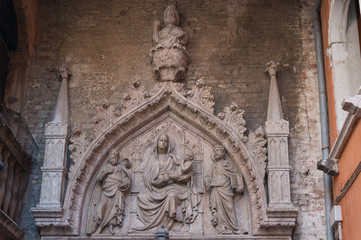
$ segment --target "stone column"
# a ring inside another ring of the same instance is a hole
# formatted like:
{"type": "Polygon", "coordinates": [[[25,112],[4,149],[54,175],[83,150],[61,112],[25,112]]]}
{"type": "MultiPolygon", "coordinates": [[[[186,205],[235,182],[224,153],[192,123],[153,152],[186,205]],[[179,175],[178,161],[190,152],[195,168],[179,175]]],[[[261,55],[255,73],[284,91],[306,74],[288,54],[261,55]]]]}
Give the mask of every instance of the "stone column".
{"type": "Polygon", "coordinates": [[[279,64],[271,61],[267,65],[267,71],[271,77],[268,107],[267,120],[265,124],[265,128],[268,141],[268,182],[269,204],[269,209],[273,208],[280,209],[287,207],[292,207],[290,189],[290,178],[289,174],[290,170],[288,155],[289,122],[284,119],[281,104],[276,78],[279,64]]]}
{"type": "Polygon", "coordinates": [[[4,147],[4,145],[1,141],[0,144],[0,172],[1,170],[4,166],[4,164],[2,160],[2,151],[4,147]]]}
{"type": "Polygon", "coordinates": [[[20,166],[18,165],[16,165],[14,169],[14,178],[12,187],[11,192],[11,199],[9,209],[9,214],[8,214],[10,218],[15,220],[15,213],[16,207],[18,203],[18,193],[20,185],[19,186],[20,178],[20,166]]]}
{"type": "MultiPolygon", "coordinates": [[[[8,172],[8,159],[10,155],[10,153],[9,151],[5,151],[1,153],[3,154],[2,155],[3,167],[0,171],[0,207],[1,207],[5,196],[5,192],[6,188],[5,186],[7,178],[8,172]]],[[[2,207],[1,209],[3,209],[2,207]]]]}
{"type": "Polygon", "coordinates": [[[15,220],[17,224],[18,223],[19,223],[21,218],[20,217],[20,213],[22,212],[24,199],[25,198],[25,194],[24,193],[27,187],[28,183],[29,175],[25,172],[21,172],[19,178],[19,186],[17,199],[18,199],[13,220],[15,220]]]}
{"type": "Polygon", "coordinates": [[[14,178],[14,169],[15,161],[16,161],[12,156],[8,161],[8,170],[6,182],[5,187],[5,194],[2,205],[2,209],[4,213],[8,214],[12,193],[11,191],[12,189],[14,178]]]}
{"type": "Polygon", "coordinates": [[[66,170],[67,145],[69,136],[68,117],[68,102],[67,83],[70,73],[66,67],[64,66],[59,68],[59,72],[62,78],[62,81],[55,112],[53,120],[46,124],[45,130],[46,142],[44,161],[43,167],[41,168],[42,172],[42,183],[40,201],[36,208],[32,210],[35,215],[38,213],[43,212],[58,214],[62,214],[62,204],[65,184],[66,170]]]}

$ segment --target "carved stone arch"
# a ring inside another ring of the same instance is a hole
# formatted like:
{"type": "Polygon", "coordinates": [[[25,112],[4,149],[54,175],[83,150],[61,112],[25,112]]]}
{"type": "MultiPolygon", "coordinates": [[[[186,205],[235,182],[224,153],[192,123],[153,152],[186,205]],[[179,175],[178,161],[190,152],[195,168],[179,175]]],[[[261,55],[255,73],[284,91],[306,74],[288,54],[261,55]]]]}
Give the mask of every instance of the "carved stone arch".
{"type": "Polygon", "coordinates": [[[355,10],[354,2],[350,0],[333,0],[331,3],[329,15],[328,43],[327,54],[329,56],[331,63],[332,75],[334,91],[336,116],[337,129],[340,130],[348,113],[342,110],[342,103],[345,97],[357,94],[361,84],[360,71],[358,71],[358,67],[361,63],[361,59],[358,38],[357,22],[355,10]]]}
{"type": "Polygon", "coordinates": [[[329,25],[329,30],[328,34],[329,38],[329,46],[333,43],[340,42],[345,42],[346,40],[347,18],[350,1],[350,0],[336,0],[331,2],[330,12],[329,25]]]}
{"type": "MultiPolygon", "coordinates": [[[[212,113],[214,104],[211,88],[206,86],[202,78],[197,80],[191,89],[186,89],[182,82],[188,64],[186,47],[187,35],[178,25],[176,7],[171,3],[165,11],[164,20],[166,24],[161,30],[159,21],[155,21],[153,34],[154,46],[151,51],[153,70],[159,82],[149,94],[139,80],[135,81],[124,98],[122,104],[122,114],[105,99],[96,110],[97,114],[93,121],[93,131],[95,138],[90,142],[81,130],[75,129],[69,148],[73,162],[68,173],[66,171],[66,149],[68,137],[67,81],[70,75],[69,70],[64,66],[59,69],[62,81],[55,117],[46,127],[46,148],[50,149],[44,158],[44,167],[42,171],[56,177],[51,197],[51,204],[45,201],[46,189],[42,188],[40,204],[32,210],[42,234],[47,239],[99,239],[114,239],[110,234],[114,234],[123,239],[138,239],[153,238],[154,230],[164,225],[170,230],[181,230],[180,234],[172,233],[175,240],[188,237],[194,239],[223,239],[226,233],[228,239],[249,239],[254,237],[258,239],[290,239],[296,218],[297,212],[291,201],[290,184],[283,179],[289,178],[288,145],[281,145],[277,139],[287,139],[289,132],[289,125],[282,115],[276,79],[278,64],[271,61],[267,65],[267,70],[271,76],[269,108],[265,132],[262,126],[246,135],[246,122],[243,118],[243,111],[234,102],[216,116],[212,113]],[[158,128],[149,126],[163,119],[175,121],[188,137],[192,136],[194,145],[187,145],[186,138],[182,139],[182,130],[177,133],[172,132],[172,138],[179,138],[177,144],[180,150],[171,148],[170,137],[155,134],[158,128]],[[128,163],[136,159],[145,163],[138,176],[144,180],[144,191],[132,191],[131,180],[135,171],[128,163]],[[126,213],[125,199],[128,189],[135,206],[131,216],[139,218],[123,232],[123,223],[126,213]],[[84,220],[88,218],[86,205],[94,194],[100,195],[99,199],[92,202],[96,211],[89,230],[85,228],[84,220]],[[144,139],[150,139],[154,146],[147,158],[141,158],[142,151],[133,152],[129,155],[129,148],[142,148],[144,139]],[[252,210],[246,211],[248,225],[242,229],[239,222],[243,213],[238,209],[247,208],[252,210]],[[275,139],[275,148],[268,148],[271,157],[267,159],[267,154],[265,134],[270,142],[275,139]],[[121,160],[119,151],[126,153],[130,160],[121,160]],[[269,173],[267,192],[264,184],[267,169],[269,173]],[[199,155],[195,157],[194,150],[200,145],[199,155]],[[197,185],[204,185],[205,191],[197,190],[197,185]],[[141,140],[139,133],[141,129],[146,129],[141,140]],[[61,140],[56,144],[49,144],[52,139],[61,140]],[[68,178],[68,185],[64,191],[66,174],[68,178]],[[57,154],[59,158],[53,158],[51,153],[57,154]],[[190,149],[190,153],[185,154],[186,147],[190,149]],[[205,196],[210,200],[206,206],[205,196]],[[95,182],[99,183],[95,192],[95,182]],[[208,213],[206,226],[204,219],[208,213]],[[101,232],[107,229],[109,233],[101,232]],[[209,174],[204,177],[206,170],[209,174]]],[[[43,184],[52,182],[43,176],[43,184]]]]}
{"type": "Polygon", "coordinates": [[[176,83],[167,82],[159,85],[154,91],[154,94],[144,101],[139,103],[131,108],[127,108],[124,114],[111,120],[108,125],[103,129],[99,133],[76,162],[69,175],[69,185],[66,192],[64,204],[64,208],[67,214],[66,218],[71,227],[71,233],[76,235],[81,234],[80,229],[82,214],[82,206],[89,190],[90,184],[97,171],[97,168],[103,164],[110,150],[127,140],[130,134],[140,128],[145,126],[156,119],[169,114],[173,115],[176,120],[183,124],[187,124],[194,127],[207,136],[215,143],[223,145],[229,155],[232,162],[243,175],[249,193],[250,201],[252,208],[252,229],[253,235],[259,233],[262,223],[267,220],[266,209],[266,192],[256,162],[252,153],[242,141],[242,136],[238,135],[232,128],[219,118],[213,115],[211,108],[206,104],[202,104],[203,98],[196,101],[190,95],[186,95],[182,90],[182,86],[176,83]]]}

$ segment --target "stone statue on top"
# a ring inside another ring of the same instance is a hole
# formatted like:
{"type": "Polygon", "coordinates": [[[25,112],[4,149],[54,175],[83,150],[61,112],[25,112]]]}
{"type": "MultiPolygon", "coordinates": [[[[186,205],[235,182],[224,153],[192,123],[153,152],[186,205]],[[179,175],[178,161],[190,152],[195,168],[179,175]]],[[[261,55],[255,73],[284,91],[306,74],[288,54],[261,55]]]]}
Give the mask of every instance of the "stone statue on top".
{"type": "Polygon", "coordinates": [[[186,48],[187,40],[188,40],[187,33],[179,27],[179,17],[175,5],[169,5],[164,12],[164,27],[160,30],[160,21],[156,20],[154,23],[154,29],[153,38],[154,46],[151,50],[150,56],[152,61],[154,77],[156,80],[163,81],[181,81],[185,79],[186,71],[188,64],[188,53],[186,48]]]}

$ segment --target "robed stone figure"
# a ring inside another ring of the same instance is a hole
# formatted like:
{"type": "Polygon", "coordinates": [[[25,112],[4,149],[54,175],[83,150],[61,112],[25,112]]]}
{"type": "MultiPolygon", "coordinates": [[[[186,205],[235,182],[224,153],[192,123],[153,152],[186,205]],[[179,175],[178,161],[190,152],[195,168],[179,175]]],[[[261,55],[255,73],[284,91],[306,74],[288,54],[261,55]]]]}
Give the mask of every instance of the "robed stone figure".
{"type": "Polygon", "coordinates": [[[138,217],[145,226],[133,229],[139,231],[157,229],[163,225],[166,229],[171,229],[175,223],[179,223],[179,229],[185,225],[193,223],[198,214],[198,205],[200,201],[199,195],[194,186],[193,179],[193,165],[194,157],[192,153],[184,154],[183,160],[179,160],[173,152],[174,148],[170,142],[169,136],[165,134],[161,134],[157,139],[154,149],[149,156],[145,159],[144,172],[144,180],[146,188],[150,191],[146,193],[138,195],[138,217]]]}
{"type": "Polygon", "coordinates": [[[157,80],[164,81],[177,81],[185,79],[186,71],[188,64],[188,54],[186,46],[188,40],[187,33],[179,27],[179,17],[175,5],[169,5],[164,12],[164,25],[162,29],[160,29],[160,21],[158,20],[154,21],[153,38],[154,46],[151,50],[150,57],[151,55],[154,76],[157,80]]]}
{"type": "Polygon", "coordinates": [[[210,196],[209,203],[212,216],[211,217],[211,222],[219,234],[234,234],[247,233],[247,231],[240,228],[237,219],[234,207],[234,197],[235,193],[243,193],[244,186],[242,177],[236,171],[233,166],[225,157],[225,149],[219,145],[214,147],[212,161],[211,174],[205,177],[205,184],[206,190],[210,191],[210,196]]]}
{"type": "Polygon", "coordinates": [[[96,205],[95,215],[93,218],[93,226],[88,227],[87,235],[94,233],[100,233],[107,225],[109,228],[109,232],[114,235],[113,227],[116,226],[122,227],[124,215],[125,202],[124,199],[124,192],[128,190],[130,186],[131,177],[128,170],[131,165],[128,159],[123,159],[122,155],[117,150],[112,150],[109,155],[110,155],[109,160],[98,176],[97,182],[101,184],[102,192],[99,201],[96,205]]]}

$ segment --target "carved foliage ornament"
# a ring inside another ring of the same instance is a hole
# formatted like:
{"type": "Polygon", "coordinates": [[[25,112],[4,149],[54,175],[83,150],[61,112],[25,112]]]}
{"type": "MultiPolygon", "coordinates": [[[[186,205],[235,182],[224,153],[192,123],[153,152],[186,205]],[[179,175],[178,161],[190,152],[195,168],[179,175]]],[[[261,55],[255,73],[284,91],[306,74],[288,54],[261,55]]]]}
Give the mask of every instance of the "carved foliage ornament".
{"type": "Polygon", "coordinates": [[[247,130],[246,126],[246,122],[243,117],[244,111],[238,107],[237,103],[233,102],[230,107],[225,107],[223,111],[218,114],[218,117],[226,123],[230,127],[234,130],[242,141],[243,141],[253,154],[254,158],[257,162],[259,171],[261,176],[264,177],[266,172],[267,150],[265,146],[267,142],[265,137],[265,133],[263,127],[261,126],[254,131],[256,132],[250,131],[248,137],[245,134],[246,130],[247,130]]]}
{"type": "Polygon", "coordinates": [[[126,111],[133,108],[139,104],[143,102],[148,98],[150,97],[148,93],[145,90],[144,86],[142,85],[141,84],[140,80],[136,80],[133,82],[133,86],[130,87],[127,94],[125,96],[123,102],[123,111],[126,111]]]}
{"type": "Polygon", "coordinates": [[[244,134],[247,129],[245,128],[246,122],[243,118],[244,110],[240,109],[239,108],[237,104],[238,103],[233,102],[230,107],[225,107],[223,111],[218,114],[218,117],[222,120],[229,126],[235,130],[236,132],[240,137],[242,141],[246,140],[246,136],[244,134]]]}
{"type": "Polygon", "coordinates": [[[265,132],[264,128],[261,126],[254,131],[256,132],[250,131],[250,132],[248,137],[245,143],[248,148],[252,153],[259,166],[258,167],[261,176],[265,176],[267,164],[267,149],[266,147],[267,141],[265,137],[265,132]]]}
{"type": "Polygon", "coordinates": [[[213,114],[214,109],[213,107],[215,103],[214,102],[214,98],[212,94],[211,93],[211,88],[206,86],[205,83],[205,79],[201,78],[197,80],[195,85],[192,89],[187,92],[187,98],[196,103],[213,114]]]}
{"type": "Polygon", "coordinates": [[[234,103],[227,107],[216,118],[213,114],[214,99],[210,87],[206,86],[204,79],[198,79],[192,89],[186,90],[184,84],[176,82],[184,79],[188,64],[187,35],[179,26],[179,16],[174,6],[169,6],[164,13],[164,27],[160,29],[160,21],[155,21],[153,38],[154,44],[151,53],[154,75],[160,81],[149,94],[139,80],[135,81],[123,99],[122,114],[104,98],[101,106],[96,109],[97,115],[93,120],[94,140],[88,144],[86,135],[77,130],[71,139],[70,149],[74,165],[71,169],[68,188],[64,204],[68,210],[67,219],[74,232],[78,228],[81,217],[82,199],[86,198],[86,193],[92,177],[96,177],[92,203],[93,207],[89,208],[88,221],[85,232],[89,235],[106,234],[106,229],[111,234],[121,231],[127,234],[152,230],[164,225],[173,230],[179,225],[182,230],[185,226],[192,234],[203,219],[199,214],[210,216],[206,221],[213,226],[217,234],[249,234],[240,225],[237,219],[239,206],[235,199],[249,199],[245,206],[251,205],[252,232],[256,233],[260,230],[265,219],[266,196],[263,181],[265,172],[266,160],[265,140],[262,127],[246,135],[246,128],[242,110],[234,103]],[[168,127],[152,134],[148,143],[141,139],[135,140],[132,149],[138,149],[142,152],[126,154],[135,167],[130,174],[129,166],[121,163],[123,158],[118,151],[127,150],[117,146],[142,126],[150,128],[151,123],[164,115],[175,116],[179,124],[190,124],[195,131],[201,132],[223,146],[214,148],[213,166],[205,179],[206,169],[204,165],[212,161],[203,154],[206,140],[202,139],[199,143],[186,141],[185,130],[172,129],[168,127]],[[201,200],[209,195],[209,210],[201,210],[201,200]],[[124,229],[122,221],[128,221],[127,225],[134,227],[124,229]],[[108,156],[109,161],[104,163],[104,156],[108,156]],[[203,190],[202,181],[209,192],[203,190]],[[125,199],[133,203],[126,206],[125,199]],[[133,219],[136,212],[138,218],[138,222],[133,219]],[[153,146],[152,151],[143,152],[153,146]],[[183,149],[183,154],[179,155],[179,149],[183,149]],[[172,143],[173,136],[178,140],[172,143]],[[225,154],[226,148],[230,159],[225,154]],[[176,135],[168,135],[169,131],[176,135]],[[131,185],[131,178],[135,183],[131,185]],[[244,180],[247,187],[245,191],[244,180]],[[225,193],[226,199],[222,198],[225,193]]]}
{"type": "MultiPolygon", "coordinates": [[[[250,131],[248,138],[245,133],[247,129],[246,126],[246,122],[243,117],[244,111],[238,107],[237,103],[233,102],[229,107],[225,107],[223,111],[218,114],[218,118],[222,120],[226,125],[236,132],[239,137],[250,149],[253,152],[255,159],[259,159],[258,163],[261,165],[261,169],[265,169],[267,151],[265,147],[266,141],[264,131],[262,127],[260,127],[254,132],[250,131]]],[[[129,89],[129,91],[125,96],[123,103],[123,112],[131,111],[160,95],[169,91],[169,85],[162,83],[156,85],[150,94],[145,89],[141,82],[137,79],[129,89]]],[[[188,90],[185,96],[188,99],[194,104],[208,112],[213,113],[214,102],[210,87],[206,86],[204,78],[202,78],[197,80],[195,86],[190,90],[188,90]]],[[[110,105],[108,99],[103,99],[101,107],[96,108],[97,114],[93,121],[93,125],[94,135],[97,135],[105,129],[110,126],[119,119],[122,115],[115,107],[110,105]]],[[[73,132],[73,137],[69,140],[73,143],[69,146],[72,153],[71,157],[74,163],[78,162],[88,143],[87,138],[77,127],[73,132]]],[[[181,96],[184,96],[184,84],[173,83],[175,87],[172,91],[178,92],[181,96]]],[[[262,170],[262,175],[264,175],[264,170],[262,170]]]]}
{"type": "MultiPolygon", "coordinates": [[[[145,114],[149,116],[157,113],[159,106],[172,104],[183,111],[183,114],[187,115],[195,121],[207,122],[204,127],[208,126],[208,130],[214,134],[222,133],[227,138],[227,128],[232,129],[229,134],[236,133],[237,138],[231,138],[234,146],[238,142],[242,142],[247,146],[252,157],[255,161],[246,168],[262,169],[258,172],[248,173],[243,176],[250,181],[263,180],[264,169],[266,164],[265,140],[262,128],[257,129],[255,133],[251,132],[248,137],[245,135],[246,129],[242,111],[234,103],[223,111],[219,119],[212,115],[209,106],[214,104],[213,97],[210,93],[211,89],[205,85],[204,79],[191,90],[200,93],[208,90],[207,98],[212,104],[203,104],[208,101],[201,101],[206,98],[196,98],[191,94],[185,94],[184,85],[177,83],[159,83],[149,95],[139,81],[131,92],[134,99],[139,99],[126,107],[123,114],[115,114],[115,108],[104,101],[100,109],[99,107],[97,117],[101,121],[94,121],[95,126],[94,129],[96,138],[89,144],[85,135],[78,130],[74,132],[71,142],[70,149],[72,152],[71,157],[74,161],[74,165],[71,169],[69,177],[71,179],[75,177],[79,184],[87,180],[89,174],[87,169],[91,166],[95,166],[97,162],[90,162],[90,159],[95,158],[93,152],[99,152],[100,142],[105,141],[110,141],[110,139],[119,135],[121,133],[109,133],[110,129],[116,129],[115,126],[120,125],[125,125],[120,129],[131,129],[137,126],[138,122],[145,121],[140,118],[133,118],[134,114],[145,114]],[[221,126],[223,123],[225,127],[214,132],[215,126],[221,126]],[[134,91],[134,89],[142,89],[139,91],[134,91]]],[[[176,222],[183,221],[188,224],[190,224],[197,219],[197,211],[199,200],[197,192],[191,189],[184,192],[193,202],[189,203],[191,214],[180,218],[175,218],[176,222]]],[[[104,227],[108,227],[108,232],[113,232],[111,228],[120,226],[120,220],[103,223],[95,218],[93,222],[93,227],[87,230],[89,234],[95,233],[99,234],[103,232],[104,227]]],[[[252,205],[261,205],[262,194],[249,186],[250,194],[252,205]]],[[[84,191],[82,186],[75,184],[73,190],[70,206],[75,210],[77,205],[75,196],[84,191]]],[[[145,226],[149,229],[159,227],[157,223],[153,223],[152,219],[147,220],[143,219],[145,226]]],[[[259,224],[262,219],[261,214],[256,212],[252,212],[255,225],[259,224]]],[[[227,230],[222,229],[219,233],[228,234],[233,234],[244,233],[247,231],[227,230]]],[[[74,222],[74,215],[70,215],[68,219],[70,222],[74,222]]],[[[146,202],[143,198],[138,198],[137,202],[146,202]]],[[[181,131],[179,133],[180,140],[184,138],[181,131]]],[[[149,196],[144,198],[153,202],[149,196]]],[[[193,152],[193,157],[200,153],[193,152]]],[[[159,135],[156,132],[153,138],[159,135]]],[[[134,229],[137,231],[144,231],[139,229],[134,229]]],[[[188,181],[185,182],[188,187],[188,181]]]]}
{"type": "Polygon", "coordinates": [[[97,107],[96,109],[97,113],[96,117],[93,118],[93,127],[95,135],[98,135],[102,129],[103,129],[111,124],[115,118],[120,116],[120,112],[119,111],[115,109],[115,107],[110,105],[108,100],[103,98],[101,107],[97,107]]]}
{"type": "MultiPolygon", "coordinates": [[[[75,128],[73,131],[73,135],[70,139],[71,144],[69,145],[69,149],[71,153],[70,158],[73,159],[73,163],[79,163],[79,161],[84,153],[88,145],[88,141],[85,134],[79,129],[81,128],[75,128]]],[[[70,169],[70,172],[73,172],[74,164],[73,164],[70,169]]]]}

